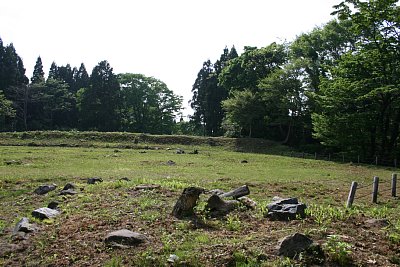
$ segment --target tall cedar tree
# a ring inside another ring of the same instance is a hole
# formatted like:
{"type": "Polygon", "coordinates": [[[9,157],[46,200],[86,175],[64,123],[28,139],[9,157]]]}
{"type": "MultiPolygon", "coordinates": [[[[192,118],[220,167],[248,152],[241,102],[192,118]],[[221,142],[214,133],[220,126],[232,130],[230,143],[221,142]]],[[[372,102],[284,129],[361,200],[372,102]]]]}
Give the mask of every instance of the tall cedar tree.
{"type": "Polygon", "coordinates": [[[119,103],[120,99],[119,98],[120,88],[118,80],[110,65],[107,61],[102,61],[96,66],[95,66],[91,74],[89,87],[85,89],[81,89],[78,93],[78,98],[80,110],[81,127],[84,129],[95,129],[101,131],[115,131],[119,129],[119,103]]]}
{"type": "Polygon", "coordinates": [[[203,126],[204,134],[210,136],[218,136],[223,134],[221,126],[224,115],[224,111],[221,105],[222,101],[228,97],[228,92],[225,87],[220,86],[218,82],[218,77],[229,60],[230,60],[238,56],[235,47],[232,47],[230,51],[226,47],[219,59],[213,65],[209,59],[203,63],[203,67],[199,72],[195,82],[192,88],[193,96],[190,102],[191,107],[195,110],[193,117],[191,118],[199,128],[203,126]]]}
{"type": "Polygon", "coordinates": [[[33,72],[33,77],[32,75],[31,81],[33,84],[38,83],[44,82],[45,80],[44,74],[42,61],[40,56],[39,56],[35,64],[33,72]]]}

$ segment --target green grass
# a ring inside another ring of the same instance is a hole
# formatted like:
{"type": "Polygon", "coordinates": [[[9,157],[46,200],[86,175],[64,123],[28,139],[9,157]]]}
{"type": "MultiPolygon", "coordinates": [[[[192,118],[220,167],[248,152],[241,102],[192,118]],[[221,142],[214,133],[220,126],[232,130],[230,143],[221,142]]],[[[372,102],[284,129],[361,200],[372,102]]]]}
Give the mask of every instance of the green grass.
{"type": "MultiPolygon", "coordinates": [[[[244,266],[287,266],[297,261],[278,258],[271,250],[281,237],[299,231],[305,233],[322,244],[327,242],[330,235],[347,236],[346,244],[368,244],[370,236],[358,234],[364,218],[385,218],[393,222],[388,228],[376,232],[383,244],[347,254],[355,263],[364,264],[370,253],[385,255],[380,249],[390,245],[393,252],[399,246],[400,234],[397,216],[400,211],[397,200],[391,198],[388,192],[379,194],[379,205],[370,205],[370,197],[356,198],[371,190],[366,188],[357,193],[353,209],[344,208],[351,181],[369,185],[373,176],[379,176],[384,183],[381,188],[386,188],[393,169],[283,157],[270,148],[270,153],[242,153],[243,146],[237,146],[238,141],[233,139],[218,139],[210,146],[208,138],[185,137],[169,143],[161,137],[126,134],[120,134],[40,132],[4,134],[0,148],[0,242],[10,242],[10,232],[20,217],[29,216],[32,210],[44,206],[54,200],[60,202],[61,216],[47,222],[33,221],[40,226],[40,231],[30,238],[31,246],[18,254],[0,258],[0,265],[18,266],[19,262],[25,262],[27,266],[52,264],[59,266],[75,265],[108,266],[165,266],[170,254],[178,255],[180,263],[189,266],[214,266],[219,265],[244,266]],[[250,188],[250,197],[259,203],[255,211],[238,210],[221,219],[208,218],[204,208],[208,195],[201,195],[196,212],[203,226],[198,228],[192,221],[174,219],[171,215],[172,208],[183,189],[189,186],[197,186],[209,189],[231,190],[246,183],[250,188]],[[263,216],[273,196],[296,197],[308,205],[307,218],[289,223],[268,221],[263,216]],[[123,228],[147,234],[150,240],[149,244],[130,250],[107,249],[102,241],[107,232],[123,228]],[[74,196],[59,196],[58,192],[68,181],[77,184],[79,194],[74,196]],[[38,185],[53,183],[58,185],[58,189],[43,196],[34,195],[33,191],[38,185]],[[143,147],[125,148],[121,146],[134,137],[140,138],[138,145],[150,145],[152,149],[143,150],[143,147]],[[152,190],[134,190],[138,184],[159,184],[160,188],[152,190]],[[86,185],[86,178],[100,177],[105,181],[94,185],[86,185]],[[175,154],[178,147],[188,151],[198,150],[199,154],[175,154]],[[27,146],[30,142],[45,143],[45,146],[27,146]],[[80,139],[85,140],[83,146],[72,146],[80,139]],[[173,167],[166,164],[170,159],[176,163],[173,167]],[[13,159],[19,164],[6,164],[13,159]],[[120,181],[125,176],[131,181],[120,181]],[[64,142],[70,145],[59,147],[64,142]]],[[[331,245],[327,251],[327,259],[341,260],[332,256],[332,249],[336,244],[331,245]]],[[[395,254],[387,253],[387,260],[397,259],[395,254]]]]}

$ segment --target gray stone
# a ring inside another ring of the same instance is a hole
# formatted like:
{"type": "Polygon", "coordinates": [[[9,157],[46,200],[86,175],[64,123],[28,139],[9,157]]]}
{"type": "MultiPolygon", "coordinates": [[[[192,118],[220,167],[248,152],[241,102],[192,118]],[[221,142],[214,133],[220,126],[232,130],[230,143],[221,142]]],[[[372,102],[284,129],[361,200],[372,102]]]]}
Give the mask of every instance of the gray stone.
{"type": "Polygon", "coordinates": [[[71,183],[67,183],[64,187],[63,190],[75,189],[77,187],[75,185],[71,183]]]}
{"type": "Polygon", "coordinates": [[[23,217],[16,225],[13,231],[13,234],[18,234],[16,233],[21,232],[28,233],[33,232],[37,229],[33,225],[29,223],[29,219],[25,217],[23,217]]]}
{"type": "Polygon", "coordinates": [[[176,165],[177,164],[173,161],[172,160],[168,160],[167,163],[167,165],[172,166],[176,165]]]}
{"type": "Polygon", "coordinates": [[[55,190],[57,186],[54,184],[50,185],[44,185],[40,186],[36,189],[35,189],[34,193],[39,194],[37,195],[42,195],[46,194],[51,191],[55,190]]]}
{"type": "Polygon", "coordinates": [[[44,208],[40,208],[35,210],[32,212],[32,216],[39,219],[48,219],[53,218],[59,215],[60,213],[59,211],[45,207],[44,208]]]}
{"type": "Polygon", "coordinates": [[[303,251],[307,249],[313,244],[313,240],[304,235],[299,233],[295,233],[294,235],[287,236],[283,238],[278,241],[277,250],[277,254],[280,256],[288,257],[293,258],[297,256],[303,251]]]}
{"type": "Polygon", "coordinates": [[[74,190],[70,188],[70,189],[60,191],[59,195],[74,195],[78,193],[74,190]]]}
{"type": "Polygon", "coordinates": [[[185,151],[179,148],[176,150],[176,154],[185,154],[185,151]]]}
{"type": "Polygon", "coordinates": [[[134,246],[138,245],[147,241],[147,237],[142,234],[125,229],[115,231],[108,234],[107,235],[105,239],[105,243],[108,245],[114,246],[115,244],[125,246],[134,246]]]}
{"type": "Polygon", "coordinates": [[[308,207],[304,204],[298,202],[297,198],[288,198],[284,199],[276,197],[273,197],[275,201],[267,205],[268,213],[264,216],[272,220],[278,220],[283,221],[290,220],[294,220],[298,218],[305,218],[305,209],[308,207]]]}
{"type": "Polygon", "coordinates": [[[54,201],[53,201],[49,203],[47,207],[51,209],[57,209],[59,204],[58,202],[54,201]]]}
{"type": "Polygon", "coordinates": [[[92,177],[94,178],[88,178],[87,181],[88,184],[95,184],[99,182],[103,182],[102,178],[96,177],[92,177]]]}

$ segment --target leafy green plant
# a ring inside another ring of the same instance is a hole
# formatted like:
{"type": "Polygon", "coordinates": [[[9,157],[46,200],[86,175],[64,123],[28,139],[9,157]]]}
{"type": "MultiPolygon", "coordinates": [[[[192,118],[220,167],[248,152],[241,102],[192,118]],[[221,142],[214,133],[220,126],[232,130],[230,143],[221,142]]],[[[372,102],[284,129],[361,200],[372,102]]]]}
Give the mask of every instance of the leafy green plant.
{"type": "Polygon", "coordinates": [[[233,231],[237,231],[241,229],[241,222],[238,216],[237,215],[233,215],[229,214],[226,218],[226,226],[228,230],[233,231]]]}
{"type": "Polygon", "coordinates": [[[325,250],[328,255],[332,261],[337,262],[340,266],[344,266],[348,265],[351,261],[351,244],[347,243],[348,242],[341,241],[338,235],[329,235],[327,241],[324,245],[325,250]]]}

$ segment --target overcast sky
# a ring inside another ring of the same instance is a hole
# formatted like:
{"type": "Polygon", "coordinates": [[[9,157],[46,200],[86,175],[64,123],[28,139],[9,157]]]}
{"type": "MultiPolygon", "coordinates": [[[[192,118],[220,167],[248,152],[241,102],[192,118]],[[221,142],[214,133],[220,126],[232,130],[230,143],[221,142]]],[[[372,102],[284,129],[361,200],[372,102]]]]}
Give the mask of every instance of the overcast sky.
{"type": "MultiPolygon", "coordinates": [[[[333,18],[329,15],[333,10],[332,6],[338,4],[340,0],[206,0],[199,1],[191,0],[92,0],[1,0],[0,5],[0,36],[5,44],[13,43],[27,70],[26,74],[30,79],[37,56],[41,56],[46,74],[54,60],[58,66],[69,64],[78,67],[83,61],[90,75],[94,65],[103,60],[107,60],[114,69],[114,73],[139,73],[162,80],[174,93],[184,97],[184,106],[188,107],[187,102],[192,97],[191,88],[204,61],[209,59],[213,62],[218,59],[225,46],[229,48],[234,45],[240,54],[245,46],[264,47],[274,42],[292,41],[298,34],[310,32],[314,27],[322,25],[333,18]]],[[[183,113],[193,113],[190,109],[183,113]]]]}

